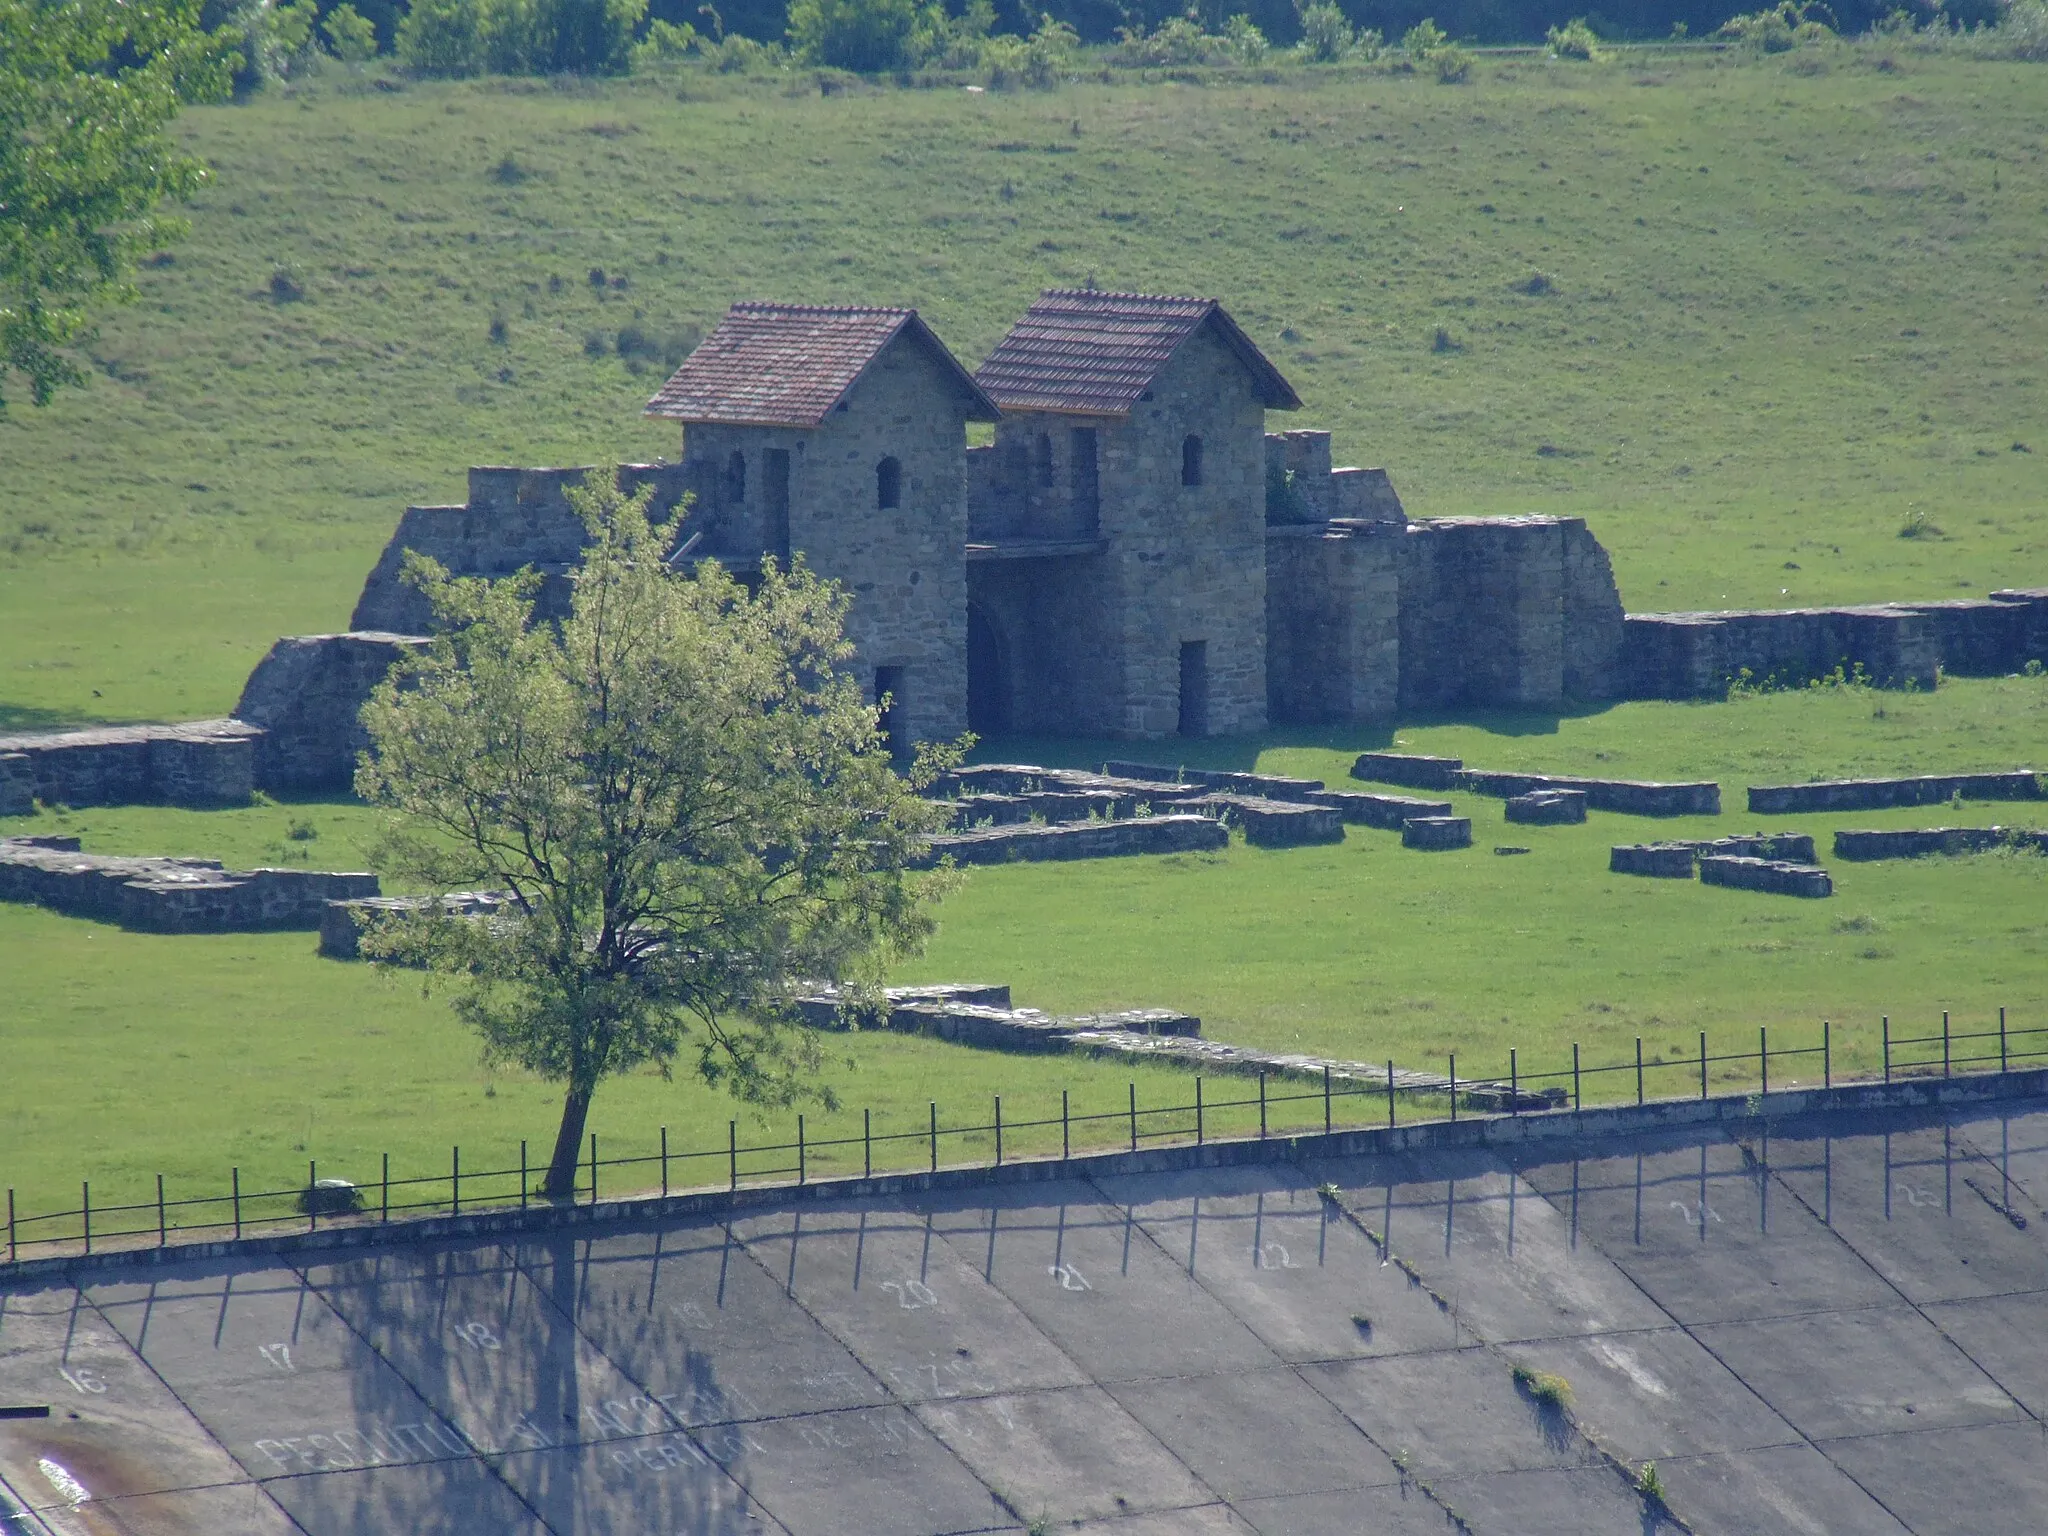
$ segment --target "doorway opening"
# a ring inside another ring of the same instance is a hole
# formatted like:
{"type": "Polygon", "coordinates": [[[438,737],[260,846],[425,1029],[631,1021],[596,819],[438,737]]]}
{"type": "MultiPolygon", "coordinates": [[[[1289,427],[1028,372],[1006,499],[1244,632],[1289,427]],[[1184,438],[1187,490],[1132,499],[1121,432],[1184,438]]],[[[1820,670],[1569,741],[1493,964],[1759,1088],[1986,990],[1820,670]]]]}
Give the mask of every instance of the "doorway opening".
{"type": "Polygon", "coordinates": [[[1208,693],[1206,641],[1183,641],[1179,654],[1178,734],[1185,737],[1200,737],[1208,734],[1208,693]]]}
{"type": "Polygon", "coordinates": [[[979,737],[985,739],[1005,734],[1010,726],[1009,693],[1000,634],[980,604],[970,604],[968,610],[967,647],[968,705],[968,727],[979,737]]]}

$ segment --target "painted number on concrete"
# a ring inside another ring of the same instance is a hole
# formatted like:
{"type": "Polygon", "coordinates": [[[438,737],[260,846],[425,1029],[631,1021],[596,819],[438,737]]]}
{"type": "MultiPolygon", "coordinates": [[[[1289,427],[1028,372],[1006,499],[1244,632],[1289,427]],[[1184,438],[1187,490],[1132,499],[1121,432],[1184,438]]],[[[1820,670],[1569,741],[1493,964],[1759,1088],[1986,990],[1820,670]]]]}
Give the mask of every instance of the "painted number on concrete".
{"type": "Polygon", "coordinates": [[[457,1325],[455,1331],[458,1337],[474,1349],[492,1351],[500,1350],[503,1344],[489,1324],[479,1321],[469,1321],[457,1325]]]}
{"type": "Polygon", "coordinates": [[[1056,1279],[1063,1290],[1072,1291],[1085,1291],[1092,1290],[1092,1286],[1075,1266],[1069,1263],[1062,1263],[1049,1266],[1049,1274],[1056,1279]]]}
{"type": "Polygon", "coordinates": [[[935,1292],[923,1282],[913,1278],[905,1281],[886,1281],[881,1283],[881,1288],[896,1295],[900,1307],[908,1311],[936,1305],[937,1299],[935,1292]]]}
{"type": "Polygon", "coordinates": [[[1668,1202],[1670,1208],[1679,1212],[1683,1220],[1689,1225],[1695,1225],[1708,1221],[1721,1222],[1722,1218],[1711,1207],[1707,1202],[1702,1201],[1696,1211],[1694,1207],[1683,1201],[1672,1200],[1668,1202]]]}
{"type": "Polygon", "coordinates": [[[80,1394],[105,1394],[108,1390],[106,1384],[90,1366],[59,1366],[59,1374],[80,1394]]]}
{"type": "Polygon", "coordinates": [[[1293,1262],[1286,1246],[1278,1242],[1266,1242],[1255,1254],[1255,1267],[1270,1269],[1295,1269],[1301,1267],[1293,1262]]]}
{"type": "Polygon", "coordinates": [[[265,1360],[278,1370],[286,1372],[295,1372],[296,1368],[291,1358],[288,1344],[280,1342],[262,1346],[258,1346],[259,1352],[265,1360]]]}

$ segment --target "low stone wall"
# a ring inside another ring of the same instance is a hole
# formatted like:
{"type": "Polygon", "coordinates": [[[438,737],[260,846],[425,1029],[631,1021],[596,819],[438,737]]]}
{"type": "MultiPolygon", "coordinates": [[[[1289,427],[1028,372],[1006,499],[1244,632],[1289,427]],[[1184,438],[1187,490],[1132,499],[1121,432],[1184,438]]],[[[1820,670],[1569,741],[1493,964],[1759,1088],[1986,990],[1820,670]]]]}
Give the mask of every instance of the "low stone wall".
{"type": "MultiPolygon", "coordinates": [[[[424,897],[379,897],[372,891],[369,895],[329,901],[319,918],[319,953],[329,958],[351,960],[360,958],[360,940],[362,928],[379,914],[403,914],[418,911],[431,899],[424,897]]],[[[452,917],[487,917],[512,901],[512,894],[501,891],[454,892],[441,899],[442,908],[452,917]]]]}
{"type": "Polygon", "coordinates": [[[431,643],[421,636],[369,631],[281,638],[250,675],[235,711],[236,720],[264,728],[256,758],[256,782],[262,789],[291,791],[346,790],[352,785],[357,757],[369,743],[358,716],[369,695],[399,659],[431,643]]]}
{"type": "Polygon", "coordinates": [[[1464,767],[1461,759],[1383,752],[1366,752],[1358,755],[1350,771],[1351,777],[1364,781],[1438,790],[1453,788],[1455,775],[1464,767]]]}
{"type": "Polygon", "coordinates": [[[1507,798],[1547,791],[1570,790],[1584,793],[1590,808],[1642,816],[1661,817],[1720,814],[1720,785],[1712,782],[1672,783],[1594,779],[1585,777],[1461,769],[1453,772],[1451,787],[1489,796],[1507,798]]]}
{"type": "Polygon", "coordinates": [[[257,786],[256,766],[263,730],[236,720],[211,720],[179,724],[109,727],[0,737],[0,814],[25,814],[33,808],[24,794],[52,805],[164,804],[201,807],[246,804],[257,786]]]}
{"type": "Polygon", "coordinates": [[[1695,840],[1686,844],[1699,856],[1726,855],[1759,858],[1812,865],[1818,862],[1812,835],[1793,832],[1771,834],[1759,832],[1753,834],[1735,835],[1709,840],[1695,840]]]}
{"type": "Polygon", "coordinates": [[[1832,896],[1832,882],[1826,871],[1817,867],[1781,861],[1726,855],[1710,855],[1699,859],[1699,875],[1702,883],[1779,894],[1816,898],[1832,896]]]}
{"type": "Polygon", "coordinates": [[[931,865],[948,856],[961,865],[1210,851],[1227,846],[1229,833],[1220,822],[1208,816],[1179,813],[1114,821],[993,828],[933,838],[923,862],[931,865]]]}
{"type": "Polygon", "coordinates": [[[1406,820],[1402,828],[1403,847],[1432,851],[1461,849],[1471,847],[1471,819],[1456,817],[1419,817],[1406,820]]]}
{"type": "Polygon", "coordinates": [[[1747,793],[1748,810],[1759,815],[1941,804],[1956,799],[2014,801],[2043,799],[2041,778],[2032,769],[2008,772],[1879,779],[1827,781],[1796,785],[1751,787],[1747,793]]]}
{"type": "Polygon", "coordinates": [[[1003,794],[1026,795],[1045,793],[1080,794],[1106,794],[1130,797],[1135,803],[1162,803],[1196,797],[1208,792],[1200,785],[1128,778],[1076,769],[1050,768],[1027,764],[978,764],[964,766],[939,777],[933,792],[943,795],[1003,794]]]}
{"type": "Polygon", "coordinates": [[[981,826],[1008,826],[1038,820],[1050,823],[1064,823],[1135,816],[1146,802],[1136,793],[1049,791],[1023,794],[966,794],[955,800],[952,827],[962,832],[981,826]]]}
{"type": "Polygon", "coordinates": [[[1346,823],[1361,824],[1385,830],[1399,831],[1406,820],[1419,817],[1450,817],[1454,809],[1451,802],[1350,791],[1323,791],[1313,796],[1312,803],[1332,807],[1346,823]]]}
{"type": "Polygon", "coordinates": [[[1282,847],[1341,842],[1344,836],[1342,819],[1335,808],[1262,799],[1250,796],[1217,794],[1184,803],[1188,809],[1215,816],[1226,825],[1244,832],[1247,842],[1260,847],[1282,847]]]}
{"type": "Polygon", "coordinates": [[[76,838],[0,839],[0,900],[36,903],[67,915],[114,923],[141,931],[179,934],[317,929],[330,901],[375,896],[379,882],[374,874],[271,869],[232,872],[209,860],[92,855],[81,852],[76,838]]]}
{"type": "Polygon", "coordinates": [[[1203,790],[1258,797],[1269,800],[1306,802],[1325,789],[1323,781],[1239,771],[1206,770],[1184,767],[1173,768],[1123,761],[1103,763],[1103,774],[1113,777],[1148,783],[1185,786],[1203,790]]]}
{"type": "Polygon", "coordinates": [[[1692,879],[1695,871],[1695,851],[1688,843],[1655,843],[1653,844],[1617,845],[1610,848],[1610,872],[1658,878],[1692,879]]]}
{"type": "Polygon", "coordinates": [[[1585,792],[1576,790],[1541,790],[1507,798],[1504,807],[1505,819],[1512,823],[1538,825],[1583,824],[1587,818],[1587,797],[1585,792]]]}
{"type": "Polygon", "coordinates": [[[1755,682],[1795,685],[1830,674],[1836,667],[1861,671],[1881,686],[1935,687],[1940,659],[1937,625],[1919,613],[1887,604],[1836,608],[1627,615],[1621,665],[1627,696],[1639,698],[1720,697],[1746,671],[1755,682]]]}
{"type": "Polygon", "coordinates": [[[1952,828],[1872,830],[1839,830],[1834,834],[1834,856],[1849,861],[1866,861],[1973,853],[2009,847],[2048,853],[2048,832],[1997,827],[1984,828],[1952,828]]]}

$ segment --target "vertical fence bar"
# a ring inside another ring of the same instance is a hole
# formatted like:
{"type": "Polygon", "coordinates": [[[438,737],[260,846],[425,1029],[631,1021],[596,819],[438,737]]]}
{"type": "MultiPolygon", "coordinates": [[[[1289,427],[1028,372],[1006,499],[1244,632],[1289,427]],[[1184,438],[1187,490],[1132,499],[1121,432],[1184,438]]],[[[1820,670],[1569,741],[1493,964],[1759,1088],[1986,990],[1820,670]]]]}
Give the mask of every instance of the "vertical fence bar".
{"type": "Polygon", "coordinates": [[[1824,1088],[1831,1088],[1832,1077],[1831,1072],[1831,1021],[1823,1020],[1823,1054],[1824,1088]]]}
{"type": "Polygon", "coordinates": [[[1760,1092],[1765,1095],[1769,1093],[1768,1067],[1767,1026],[1759,1026],[1760,1092]]]}
{"type": "Polygon", "coordinates": [[[863,1119],[864,1178],[872,1178],[872,1152],[871,1109],[864,1107],[863,1119]]]}
{"type": "Polygon", "coordinates": [[[2001,1006],[1999,1010],[1999,1026],[2000,1072],[2004,1075],[2008,1070],[2006,1007],[2001,1006]]]}
{"type": "Polygon", "coordinates": [[[239,1240],[242,1234],[241,1205],[239,1182],[239,1170],[238,1166],[231,1169],[231,1203],[234,1237],[239,1240]]]}
{"type": "Polygon", "coordinates": [[[164,1188],[164,1177],[159,1172],[156,1176],[156,1200],[159,1225],[159,1247],[166,1246],[167,1242],[164,1188]]]}
{"type": "Polygon", "coordinates": [[[460,1199],[459,1180],[460,1176],[459,1143],[451,1147],[451,1214],[460,1215],[460,1199]]]}
{"type": "Polygon", "coordinates": [[[526,1138],[520,1141],[520,1206],[522,1210],[528,1208],[530,1179],[528,1159],[528,1144],[526,1138]]]}
{"type": "Polygon", "coordinates": [[[380,1223],[389,1223],[389,1193],[390,1189],[389,1154],[385,1152],[381,1156],[380,1199],[380,1223]]]}
{"type": "Polygon", "coordinates": [[[807,1174],[805,1136],[805,1116],[800,1112],[797,1117],[797,1148],[799,1156],[798,1177],[799,1187],[805,1183],[807,1174]]]}
{"type": "Polygon", "coordinates": [[[1323,1098],[1325,1126],[1325,1135],[1332,1131],[1331,1069],[1326,1065],[1323,1069],[1323,1098]]]}
{"type": "Polygon", "coordinates": [[[1707,1037],[1705,1031],[1701,1031],[1699,1037],[1700,1052],[1699,1056],[1700,1068],[1700,1098],[1704,1102],[1709,1095],[1707,1037]]]}
{"type": "Polygon", "coordinates": [[[1267,1088],[1267,1074],[1262,1070],[1258,1075],[1259,1093],[1260,1127],[1259,1134],[1261,1140],[1266,1139],[1268,1132],[1267,1088]]]}
{"type": "Polygon", "coordinates": [[[664,1124],[660,1129],[661,1191],[664,1200],[669,1194],[669,1160],[668,1129],[664,1124]]]}
{"type": "Polygon", "coordinates": [[[317,1220],[318,1202],[314,1192],[317,1187],[317,1160],[309,1160],[309,1172],[306,1197],[307,1210],[309,1221],[309,1231],[317,1229],[317,1220]]]}
{"type": "Polygon", "coordinates": [[[1519,1114],[1518,1061],[1516,1048],[1510,1047],[1510,1102],[1509,1111],[1511,1115],[1519,1114]]]}
{"type": "Polygon", "coordinates": [[[1195,1107],[1197,1138],[1198,1147],[1204,1143],[1204,1122],[1203,1081],[1198,1075],[1195,1080],[1195,1107]]]}
{"type": "Polygon", "coordinates": [[[13,1187],[9,1187],[7,1192],[9,1264],[16,1261],[17,1250],[16,1243],[16,1225],[15,1192],[13,1187]]]}
{"type": "Polygon", "coordinates": [[[1387,1062],[1387,1123],[1389,1130],[1395,1126],[1396,1112],[1393,1062],[1390,1058],[1387,1062]]]}
{"type": "Polygon", "coordinates": [[[1575,1112],[1582,1110],[1583,1104],[1581,1087],[1580,1048],[1578,1043],[1574,1042],[1572,1048],[1573,1072],[1573,1107],[1575,1112]]]}
{"type": "Polygon", "coordinates": [[[1000,1095],[994,1095],[994,1106],[995,1162],[997,1166],[1001,1166],[1003,1158],[1001,1105],[1000,1095]]]}
{"type": "Polygon", "coordinates": [[[598,1201],[598,1148],[597,1133],[591,1132],[590,1139],[591,1202],[594,1207],[598,1201]]]}
{"type": "Polygon", "coordinates": [[[1943,1075],[1946,1080],[1951,1074],[1950,1014],[1948,1010],[1943,1010],[1942,1018],[1943,1068],[1943,1075]]]}
{"type": "Polygon", "coordinates": [[[1449,1080],[1450,1118],[1452,1123],[1456,1123],[1458,1110],[1457,1091],[1457,1082],[1455,1066],[1455,1052],[1449,1054],[1449,1080]]]}
{"type": "Polygon", "coordinates": [[[737,1153],[736,1120],[729,1120],[729,1189],[737,1191],[737,1153]]]}
{"type": "Polygon", "coordinates": [[[938,1120],[935,1101],[930,1101],[929,1106],[930,1146],[930,1170],[935,1173],[938,1165],[938,1120]]]}
{"type": "Polygon", "coordinates": [[[91,1251],[91,1213],[89,1189],[89,1181],[82,1181],[82,1208],[84,1243],[84,1252],[89,1255],[91,1251]]]}
{"type": "Polygon", "coordinates": [[[1067,1161],[1070,1156],[1070,1135],[1069,1090],[1062,1089],[1062,1162],[1067,1161]]]}
{"type": "Polygon", "coordinates": [[[1889,1017],[1883,1015],[1882,1024],[1883,1080],[1888,1085],[1891,1080],[1891,1061],[1889,1035],[1889,1017]]]}
{"type": "Polygon", "coordinates": [[[1642,1037],[1638,1036],[1635,1040],[1635,1070],[1637,1093],[1637,1102],[1640,1107],[1645,1101],[1642,1037]]]}
{"type": "Polygon", "coordinates": [[[1129,1116],[1130,1148],[1133,1153],[1138,1149],[1139,1138],[1135,1084],[1133,1080],[1129,1085],[1129,1116]]]}

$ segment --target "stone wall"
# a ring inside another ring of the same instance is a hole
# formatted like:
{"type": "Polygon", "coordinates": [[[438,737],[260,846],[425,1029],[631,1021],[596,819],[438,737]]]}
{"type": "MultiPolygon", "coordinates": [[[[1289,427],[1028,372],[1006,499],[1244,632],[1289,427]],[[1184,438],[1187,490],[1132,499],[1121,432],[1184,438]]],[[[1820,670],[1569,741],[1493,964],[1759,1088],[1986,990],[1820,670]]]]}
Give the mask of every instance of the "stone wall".
{"type": "Polygon", "coordinates": [[[992,828],[933,838],[924,861],[934,864],[946,856],[963,865],[1211,851],[1227,846],[1230,835],[1220,821],[1204,815],[1176,813],[1103,822],[992,828]]]}
{"type": "Polygon", "coordinates": [[[367,748],[368,738],[359,718],[363,704],[399,658],[424,648],[429,642],[418,636],[371,632],[291,637],[279,640],[249,677],[235,711],[237,720],[264,728],[256,749],[256,783],[268,790],[300,791],[345,790],[351,786],[358,754],[367,748]]]}
{"type": "Polygon", "coordinates": [[[1399,561],[1402,523],[1268,526],[1265,539],[1268,712],[1275,723],[1348,723],[1384,718],[1394,714],[1398,696],[1401,649],[1399,561]]]}
{"type": "Polygon", "coordinates": [[[1832,882],[1826,871],[1810,865],[1731,855],[1711,855],[1699,859],[1699,878],[1702,883],[1770,893],[1812,898],[1832,896],[1832,882]]]}
{"type": "Polygon", "coordinates": [[[1451,789],[1464,765],[1461,759],[1388,752],[1364,752],[1356,757],[1350,771],[1352,777],[1363,781],[1440,790],[1451,789]]]}
{"type": "Polygon", "coordinates": [[[1987,828],[1954,828],[1859,830],[1838,830],[1834,835],[1834,855],[1853,862],[1975,853],[2004,848],[2021,848],[2048,853],[2048,832],[1992,826],[1987,828]]]}
{"type": "Polygon", "coordinates": [[[1584,793],[1589,807],[1619,813],[1646,816],[1719,815],[1720,810],[1719,784],[1707,781],[1673,783],[1598,779],[1574,776],[1503,772],[1461,768],[1451,773],[1451,787],[1481,794],[1506,798],[1550,791],[1576,791],[1584,793]]]}
{"type": "Polygon", "coordinates": [[[1322,781],[1244,771],[1208,770],[1183,766],[1169,767],[1112,759],[1102,766],[1105,775],[1150,783],[1228,792],[1274,800],[1313,802],[1325,788],[1322,781]]]}
{"type": "Polygon", "coordinates": [[[1940,804],[1956,799],[2012,801],[2043,799],[2042,777],[2029,769],[2010,772],[1881,779],[1825,781],[1796,785],[1752,787],[1747,793],[1748,809],[1758,815],[1940,804]]]}
{"type": "Polygon", "coordinates": [[[257,785],[257,766],[264,731],[234,719],[179,724],[100,728],[0,737],[0,814],[25,814],[33,809],[30,798],[54,805],[163,804],[202,807],[246,804],[257,785]]]}
{"type": "Polygon", "coordinates": [[[1842,668],[1846,673],[1860,667],[1876,685],[1934,687],[1941,658],[1941,629],[1934,618],[1906,607],[1874,606],[1769,611],[1627,615],[1621,667],[1625,696],[1635,698],[1720,697],[1745,671],[1757,683],[1800,684],[1842,668]]]}
{"type": "Polygon", "coordinates": [[[105,856],[81,853],[76,838],[20,838],[0,841],[0,900],[36,903],[64,914],[115,923],[139,931],[188,934],[319,928],[329,902],[377,895],[379,879],[373,874],[270,869],[235,872],[209,860],[105,856]]]}

